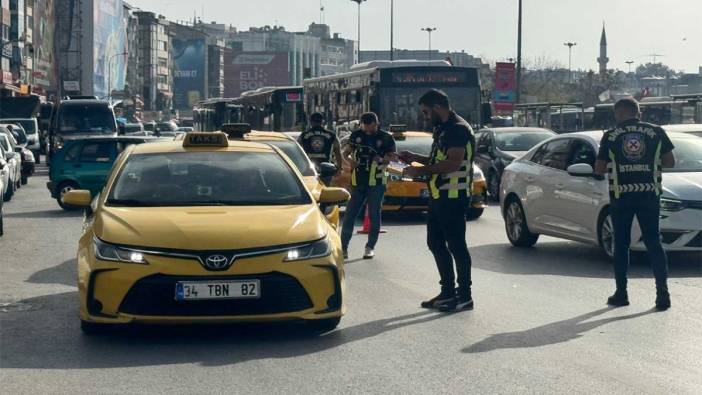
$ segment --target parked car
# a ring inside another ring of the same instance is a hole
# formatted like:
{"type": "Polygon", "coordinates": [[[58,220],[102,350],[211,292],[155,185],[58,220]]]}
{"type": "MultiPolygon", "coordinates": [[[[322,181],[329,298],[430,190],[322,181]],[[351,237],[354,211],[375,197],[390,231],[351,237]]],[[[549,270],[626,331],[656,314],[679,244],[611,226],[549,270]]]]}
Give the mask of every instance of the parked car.
{"type": "Polygon", "coordinates": [[[50,155],[61,149],[65,142],[74,139],[79,139],[92,136],[117,136],[117,124],[112,107],[109,102],[92,99],[72,99],[61,101],[54,112],[50,132],[51,148],[50,155]]]}
{"type": "Polygon", "coordinates": [[[144,130],[143,124],[139,123],[127,123],[119,126],[120,132],[122,135],[133,136],[148,136],[151,134],[144,130]]]}
{"type": "MultiPolygon", "coordinates": [[[[0,236],[3,236],[4,232],[4,228],[3,219],[4,214],[3,199],[0,199],[0,236]]],[[[3,158],[2,160],[0,157],[0,173],[6,165],[3,158]]],[[[4,188],[4,183],[3,178],[0,174],[0,190],[1,192],[4,188]]]]}
{"type": "Polygon", "coordinates": [[[475,163],[482,171],[486,178],[488,195],[494,200],[499,200],[499,189],[503,170],[514,160],[520,157],[540,142],[556,135],[553,131],[541,128],[519,127],[484,128],[476,134],[476,150],[475,163]]]}
{"type": "Polygon", "coordinates": [[[188,126],[182,126],[177,128],[176,132],[183,132],[187,133],[192,132],[194,131],[194,127],[188,126]]]}
{"type": "Polygon", "coordinates": [[[673,124],[671,125],[663,125],[662,128],[667,132],[679,132],[688,133],[702,138],[702,124],[673,124]]]}
{"type": "Polygon", "coordinates": [[[154,135],[158,137],[175,137],[178,127],[174,122],[158,122],[155,126],[154,135]]]}
{"type": "Polygon", "coordinates": [[[7,164],[7,178],[4,192],[3,193],[3,200],[8,201],[11,199],[17,189],[21,188],[21,159],[20,155],[16,150],[17,147],[15,141],[6,129],[0,126],[0,146],[2,146],[2,151],[3,157],[7,164]]]}
{"type": "MultiPolygon", "coordinates": [[[[0,146],[0,202],[4,201],[7,193],[7,189],[14,187],[10,179],[10,174],[12,170],[11,166],[5,158],[5,150],[2,143],[0,146]]],[[[14,190],[11,192],[14,193],[14,190]]]]}
{"type": "MultiPolygon", "coordinates": [[[[596,180],[592,174],[599,143],[603,135],[602,131],[572,133],[552,138],[538,145],[521,158],[516,160],[505,169],[501,186],[502,208],[508,238],[513,245],[526,248],[536,243],[540,234],[599,245],[609,257],[613,256],[613,228],[609,208],[608,180],[596,180]]],[[[671,169],[663,169],[660,228],[663,246],[667,251],[702,252],[702,139],[689,134],[670,132],[669,136],[675,146],[676,166],[671,169]]],[[[632,229],[632,250],[645,250],[637,224],[632,229]]]]}
{"type": "Polygon", "coordinates": [[[116,137],[95,137],[66,141],[64,146],[54,154],[49,174],[50,181],[46,184],[52,197],[56,199],[60,207],[67,211],[75,207],[64,204],[63,197],[68,191],[76,189],[89,190],[94,197],[101,190],[116,158],[127,146],[147,142],[150,138],[140,137],[114,136],[116,137]]]}
{"type": "Polygon", "coordinates": [[[0,119],[0,123],[16,124],[22,127],[26,135],[27,141],[26,148],[32,151],[34,158],[38,164],[41,151],[41,140],[37,118],[6,118],[4,119],[0,119]]]}

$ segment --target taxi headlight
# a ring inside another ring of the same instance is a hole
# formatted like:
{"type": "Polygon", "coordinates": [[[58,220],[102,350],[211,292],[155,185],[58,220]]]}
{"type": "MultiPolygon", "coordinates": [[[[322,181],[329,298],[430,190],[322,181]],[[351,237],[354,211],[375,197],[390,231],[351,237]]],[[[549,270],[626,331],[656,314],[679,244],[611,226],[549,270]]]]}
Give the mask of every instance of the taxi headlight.
{"type": "Polygon", "coordinates": [[[129,250],[104,242],[96,238],[93,239],[96,258],[102,260],[126,263],[135,264],[148,264],[141,252],[129,250]]]}
{"type": "Polygon", "coordinates": [[[673,199],[665,198],[661,198],[660,203],[660,207],[662,211],[667,211],[671,212],[680,211],[684,209],[685,208],[685,204],[681,201],[673,199]]]}
{"type": "Polygon", "coordinates": [[[327,256],[331,254],[331,247],[327,238],[326,238],[288,250],[284,262],[289,262],[305,260],[327,256]]]}
{"type": "Polygon", "coordinates": [[[475,167],[473,177],[473,181],[485,181],[485,177],[482,171],[477,167],[475,167]]]}

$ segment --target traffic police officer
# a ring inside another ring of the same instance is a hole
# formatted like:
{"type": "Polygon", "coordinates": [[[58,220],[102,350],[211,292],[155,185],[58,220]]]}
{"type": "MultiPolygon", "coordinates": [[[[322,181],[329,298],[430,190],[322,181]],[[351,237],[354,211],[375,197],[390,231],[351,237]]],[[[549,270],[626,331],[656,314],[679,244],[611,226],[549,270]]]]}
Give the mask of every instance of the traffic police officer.
{"type": "Polygon", "coordinates": [[[352,169],[351,180],[352,187],[351,198],[347,205],[342,228],[341,237],[344,258],[348,257],[347,248],[352,236],[355,221],[363,207],[367,202],[370,229],[363,259],[370,259],[374,258],[374,250],[380,232],[382,203],[386,188],[388,174],[387,166],[391,159],[396,157],[395,141],[390,133],[380,130],[377,114],[370,112],[361,116],[361,129],[352,132],[343,153],[343,158],[348,162],[352,169]]]}
{"type": "Polygon", "coordinates": [[[602,138],[594,173],[603,176],[608,172],[610,189],[610,211],[614,227],[614,248],[616,291],[608,300],[608,304],[614,306],[625,306],[629,304],[627,289],[627,276],[631,238],[631,228],[634,216],[637,217],[648,256],[653,268],[657,288],[656,309],[665,310],[670,307],[670,298],[667,286],[668,269],[667,258],[661,244],[659,226],[662,167],[674,167],[675,159],[672,152],[674,147],[664,130],[658,126],[639,121],[640,114],[638,102],[632,98],[625,98],[615,102],[614,111],[617,127],[606,132],[602,138]]]}
{"type": "Polygon", "coordinates": [[[407,167],[404,174],[410,177],[427,176],[430,193],[427,228],[427,244],[435,259],[440,277],[441,292],[435,297],[420,304],[425,308],[436,308],[442,311],[450,311],[474,308],[471,292],[471,260],[466,241],[466,211],[470,203],[475,143],[473,131],[467,122],[451,110],[448,96],[441,91],[431,90],[420,98],[419,103],[426,120],[431,122],[434,127],[432,151],[429,157],[407,151],[400,153],[400,159],[407,163],[418,162],[424,165],[420,167],[407,167]],[[457,290],[455,289],[454,262],[457,276],[457,290]]]}
{"type": "MultiPolygon", "coordinates": [[[[323,127],[324,117],[322,114],[317,112],[310,115],[310,123],[311,127],[300,135],[298,141],[311,160],[318,166],[322,163],[327,162],[334,163],[339,170],[341,167],[341,153],[339,140],[335,133],[323,127]]],[[[325,185],[330,185],[331,177],[321,179],[325,185]]]]}

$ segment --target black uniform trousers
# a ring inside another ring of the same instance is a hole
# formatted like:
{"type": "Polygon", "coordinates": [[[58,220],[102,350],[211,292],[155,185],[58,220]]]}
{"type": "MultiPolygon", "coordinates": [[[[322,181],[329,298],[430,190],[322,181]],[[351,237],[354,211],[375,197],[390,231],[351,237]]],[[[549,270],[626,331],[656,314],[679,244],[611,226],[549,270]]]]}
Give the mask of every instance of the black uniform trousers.
{"type": "Polygon", "coordinates": [[[452,199],[443,196],[438,199],[430,199],[428,210],[427,235],[427,244],[435,259],[440,277],[442,293],[453,293],[456,283],[456,275],[459,295],[470,295],[471,279],[471,259],[466,240],[466,211],[471,199],[465,197],[452,199]],[[454,275],[454,261],[456,274],[454,275]]]}

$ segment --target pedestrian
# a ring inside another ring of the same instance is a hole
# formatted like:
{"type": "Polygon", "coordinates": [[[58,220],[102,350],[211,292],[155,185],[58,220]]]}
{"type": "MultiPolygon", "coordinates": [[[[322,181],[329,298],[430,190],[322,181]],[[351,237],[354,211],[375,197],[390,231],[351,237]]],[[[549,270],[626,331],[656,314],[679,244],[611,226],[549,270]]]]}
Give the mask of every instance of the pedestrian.
{"type": "Polygon", "coordinates": [[[667,285],[668,269],[667,258],[661,243],[659,225],[662,167],[672,168],[675,164],[674,147],[664,130],[656,125],[640,121],[639,103],[634,98],[624,98],[617,101],[614,106],[614,115],[617,125],[614,129],[607,131],[602,138],[594,172],[600,176],[609,175],[610,212],[614,228],[614,248],[616,291],[606,302],[613,306],[624,306],[629,305],[627,289],[627,276],[631,238],[631,229],[634,216],[637,218],[649,259],[652,265],[655,278],[657,293],[655,305],[658,310],[667,310],[670,306],[670,298],[667,285]]]}
{"type": "Polygon", "coordinates": [[[382,203],[386,188],[388,174],[387,165],[396,155],[395,141],[390,133],[379,129],[379,120],[375,113],[370,112],[362,114],[360,128],[351,133],[348,144],[344,149],[342,156],[352,168],[351,182],[352,186],[351,197],[347,205],[342,228],[341,237],[344,259],[348,258],[348,245],[351,239],[356,219],[365,204],[367,204],[367,214],[370,220],[370,228],[363,258],[371,260],[374,256],[374,251],[380,232],[382,203]]]}
{"type": "MultiPolygon", "coordinates": [[[[341,152],[339,140],[335,133],[323,127],[323,124],[325,120],[323,114],[316,112],[311,115],[309,120],[311,127],[300,135],[298,141],[308,156],[315,164],[319,168],[320,163],[333,163],[337,168],[337,170],[341,169],[341,152]]],[[[321,179],[325,185],[330,186],[332,177],[325,177],[321,179]]]]}
{"type": "Polygon", "coordinates": [[[426,120],[434,126],[433,141],[430,157],[407,151],[400,153],[399,158],[406,163],[419,162],[424,166],[410,166],[405,169],[405,175],[411,178],[427,176],[430,193],[427,224],[427,244],[435,259],[440,278],[441,291],[437,296],[420,304],[424,308],[435,308],[441,311],[452,311],[466,309],[472,309],[474,305],[471,292],[471,258],[466,241],[466,211],[470,204],[475,142],[473,130],[465,120],[452,111],[448,97],[443,91],[431,90],[420,97],[419,104],[426,120]],[[454,262],[457,279],[457,290],[454,272],[454,262]]]}

